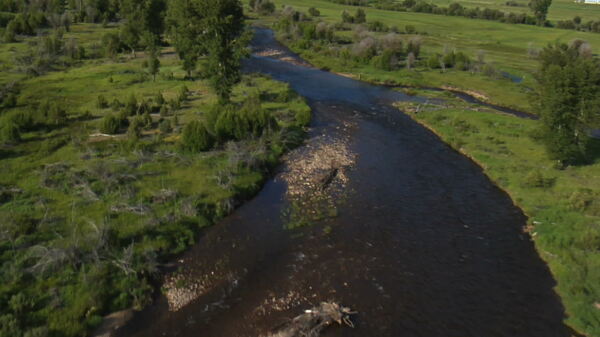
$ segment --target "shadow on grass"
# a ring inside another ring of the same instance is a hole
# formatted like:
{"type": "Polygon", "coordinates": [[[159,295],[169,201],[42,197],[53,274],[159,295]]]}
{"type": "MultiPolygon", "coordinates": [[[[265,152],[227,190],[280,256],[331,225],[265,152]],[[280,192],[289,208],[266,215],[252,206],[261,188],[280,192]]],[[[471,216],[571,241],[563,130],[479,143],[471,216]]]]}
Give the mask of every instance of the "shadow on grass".
{"type": "Polygon", "coordinates": [[[590,163],[596,163],[600,161],[600,139],[598,138],[591,138],[589,143],[588,152],[588,159],[590,163]]]}

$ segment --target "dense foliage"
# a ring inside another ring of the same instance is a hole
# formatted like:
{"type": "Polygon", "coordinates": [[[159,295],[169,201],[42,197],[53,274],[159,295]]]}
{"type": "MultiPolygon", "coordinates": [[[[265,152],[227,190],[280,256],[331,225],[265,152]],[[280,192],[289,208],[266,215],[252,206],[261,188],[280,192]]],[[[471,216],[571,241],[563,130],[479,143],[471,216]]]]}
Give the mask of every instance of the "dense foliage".
{"type": "Polygon", "coordinates": [[[542,123],[538,136],[543,140],[549,153],[552,158],[568,164],[581,162],[586,158],[590,139],[589,132],[600,121],[600,63],[589,54],[583,41],[574,41],[570,46],[565,44],[555,44],[547,47],[539,54],[540,68],[538,77],[537,104],[542,123]]]}

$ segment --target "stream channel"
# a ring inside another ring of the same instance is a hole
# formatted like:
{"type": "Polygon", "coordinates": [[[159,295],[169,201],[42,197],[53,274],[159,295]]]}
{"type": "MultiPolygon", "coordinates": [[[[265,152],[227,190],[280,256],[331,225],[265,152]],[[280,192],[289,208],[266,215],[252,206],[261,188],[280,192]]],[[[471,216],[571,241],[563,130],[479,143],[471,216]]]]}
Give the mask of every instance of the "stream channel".
{"type": "Polygon", "coordinates": [[[569,336],[569,330],[563,323],[564,309],[553,289],[555,282],[547,266],[538,255],[528,234],[523,231],[527,218],[510,198],[484,175],[480,167],[442,142],[438,137],[392,106],[395,101],[424,101],[384,87],[372,85],[311,67],[276,41],[271,30],[257,29],[253,44],[253,55],[245,64],[245,71],[262,73],[287,83],[307,100],[313,111],[313,120],[305,144],[285,156],[282,164],[257,196],[244,204],[220,223],[206,230],[197,244],[176,261],[180,272],[165,276],[166,282],[178,286],[157,298],[154,304],[136,314],[116,335],[124,337],[198,336],[268,336],[291,319],[323,301],[336,301],[358,312],[352,318],[356,328],[334,325],[324,331],[322,336],[540,337],[569,336]]]}

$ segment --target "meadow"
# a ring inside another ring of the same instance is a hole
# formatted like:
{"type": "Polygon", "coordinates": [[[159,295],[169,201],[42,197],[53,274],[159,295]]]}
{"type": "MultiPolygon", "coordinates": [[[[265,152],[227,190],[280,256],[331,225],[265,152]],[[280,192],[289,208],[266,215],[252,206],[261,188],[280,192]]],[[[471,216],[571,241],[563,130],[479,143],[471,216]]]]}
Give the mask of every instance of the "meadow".
{"type": "MultiPolygon", "coordinates": [[[[592,20],[596,20],[600,15],[600,5],[580,3],[572,0],[553,0],[548,13],[548,19],[553,22],[560,20],[571,20],[578,15],[583,21],[592,20]]],[[[497,9],[505,12],[526,13],[530,13],[530,9],[526,0],[509,1],[497,0],[464,0],[460,1],[444,0],[434,0],[430,3],[445,7],[449,6],[452,2],[457,2],[468,8],[478,7],[483,8],[497,9]]]]}
{"type": "MultiPolygon", "coordinates": [[[[254,97],[253,107],[276,121],[272,129],[247,139],[220,143],[212,150],[198,153],[185,150],[180,146],[183,131],[192,121],[203,121],[218,101],[205,80],[188,80],[173,49],[165,48],[160,57],[161,69],[155,79],[149,74],[146,53],[120,54],[113,58],[99,56],[70,63],[56,63],[55,68],[38,76],[27,76],[13,61],[36,37],[31,37],[16,43],[0,45],[0,59],[4,60],[1,85],[16,81],[18,96],[15,106],[0,110],[0,129],[15,121],[22,121],[32,116],[52,116],[59,110],[60,122],[22,128],[18,142],[6,142],[0,146],[0,261],[4,272],[0,276],[0,318],[3,336],[82,336],[99,324],[107,313],[129,308],[141,308],[150,301],[161,266],[195,242],[203,228],[216,222],[258,191],[282,154],[302,141],[304,126],[310,122],[310,108],[288,86],[258,75],[245,75],[233,91],[232,104],[239,106],[254,97]],[[138,113],[124,119],[131,127],[120,126],[116,133],[103,131],[109,116],[118,116],[132,104],[138,113]],[[134,123],[143,123],[139,129],[131,129],[134,123]]],[[[64,37],[76,39],[91,55],[104,51],[99,42],[104,34],[117,28],[93,24],[77,24],[64,37]]]]}
{"type": "MultiPolygon", "coordinates": [[[[389,11],[370,8],[362,8],[366,11],[367,22],[378,21],[390,27],[397,27],[406,42],[415,37],[422,40],[422,60],[434,53],[442,53],[446,50],[454,50],[462,52],[474,59],[484,54],[485,62],[493,66],[499,72],[505,72],[523,79],[519,84],[506,79],[490,78],[484,75],[466,72],[432,70],[425,67],[418,67],[410,71],[404,68],[388,71],[377,70],[370,65],[360,65],[344,63],[330,56],[307,49],[296,48],[293,44],[287,44],[306,59],[319,67],[330,69],[337,72],[351,74],[364,80],[400,85],[437,87],[450,86],[463,91],[477,92],[493,103],[535,113],[530,105],[530,99],[528,95],[534,83],[533,75],[537,69],[537,61],[530,55],[530,51],[539,49],[558,41],[568,43],[576,39],[581,39],[589,42],[595,52],[600,44],[600,34],[526,25],[509,24],[492,21],[421,13],[413,13],[389,11]],[[417,34],[406,34],[406,26],[414,27],[417,34]]],[[[340,5],[324,0],[274,0],[278,8],[287,5],[306,13],[310,7],[316,7],[320,12],[318,19],[332,24],[341,22],[341,14],[344,9],[353,13],[357,7],[340,5]]],[[[339,31],[335,34],[348,40],[353,36],[353,31],[339,31]]],[[[387,33],[373,33],[374,36],[382,36],[387,33]]]]}

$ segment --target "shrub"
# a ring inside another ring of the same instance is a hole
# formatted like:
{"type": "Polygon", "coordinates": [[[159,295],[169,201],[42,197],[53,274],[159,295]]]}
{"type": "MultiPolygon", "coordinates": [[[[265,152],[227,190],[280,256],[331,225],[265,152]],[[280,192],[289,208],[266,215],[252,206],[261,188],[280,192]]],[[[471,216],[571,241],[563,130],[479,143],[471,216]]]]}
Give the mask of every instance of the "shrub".
{"type": "Polygon", "coordinates": [[[310,7],[312,8],[309,8],[308,12],[311,16],[316,17],[320,16],[320,11],[314,7],[310,7]]]}
{"type": "Polygon", "coordinates": [[[61,125],[65,123],[67,118],[66,112],[62,106],[61,107],[58,103],[55,103],[51,104],[49,109],[47,113],[48,114],[47,123],[53,125],[61,125]]]}
{"type": "Polygon", "coordinates": [[[416,33],[416,29],[415,26],[411,25],[406,25],[405,28],[405,32],[408,34],[414,34],[416,33]]]}
{"type": "Polygon", "coordinates": [[[97,108],[100,109],[104,109],[109,107],[108,101],[106,99],[103,95],[99,95],[97,99],[97,108]]]}
{"type": "Polygon", "coordinates": [[[152,127],[153,121],[148,111],[146,111],[142,116],[142,123],[144,127],[144,128],[149,129],[152,127]]]}
{"type": "Polygon", "coordinates": [[[181,139],[181,146],[183,150],[196,153],[197,152],[207,151],[213,147],[215,142],[213,136],[209,132],[206,127],[204,123],[197,121],[192,121],[184,127],[181,139]]]}
{"type": "Polygon", "coordinates": [[[171,132],[172,132],[172,128],[170,120],[166,119],[165,119],[161,121],[159,125],[159,129],[162,134],[167,134],[171,132]]]}
{"type": "Polygon", "coordinates": [[[162,92],[159,91],[156,95],[154,99],[155,104],[161,106],[165,104],[165,100],[163,94],[162,96],[162,92]]]}
{"type": "Polygon", "coordinates": [[[446,67],[452,67],[455,65],[456,61],[456,56],[454,52],[450,52],[445,54],[442,61],[446,67]]]}
{"type": "Polygon", "coordinates": [[[132,116],[136,114],[138,109],[138,105],[137,100],[134,94],[131,94],[129,97],[127,102],[125,106],[125,110],[124,110],[128,116],[132,116]]]}
{"type": "Polygon", "coordinates": [[[383,49],[386,50],[390,50],[397,54],[402,54],[403,52],[403,42],[401,38],[398,34],[394,33],[389,33],[384,36],[381,40],[381,44],[383,49]]]}
{"type": "Polygon", "coordinates": [[[136,114],[142,115],[151,112],[150,104],[146,100],[142,100],[140,103],[136,112],[136,114]]]}
{"type": "Polygon", "coordinates": [[[122,124],[121,120],[117,116],[110,114],[108,115],[107,115],[103,118],[101,128],[101,132],[107,134],[116,134],[118,133],[120,129],[122,124]]]}
{"type": "Polygon", "coordinates": [[[368,60],[376,54],[376,50],[377,42],[374,38],[369,36],[365,38],[357,44],[354,45],[352,51],[355,56],[364,61],[368,60]]]}
{"type": "Polygon", "coordinates": [[[12,144],[17,143],[21,140],[19,128],[16,123],[15,124],[12,120],[5,123],[5,124],[0,130],[0,142],[12,144]]]}
{"type": "Polygon", "coordinates": [[[354,23],[354,17],[351,16],[348,11],[344,10],[343,9],[341,16],[343,24],[344,23],[354,23]]]}
{"type": "Polygon", "coordinates": [[[358,8],[356,11],[354,19],[354,23],[358,23],[359,24],[364,23],[368,20],[366,20],[366,15],[365,11],[361,8],[358,8]]]}
{"type": "Polygon", "coordinates": [[[377,56],[372,59],[372,63],[376,68],[388,71],[390,71],[394,69],[398,61],[393,51],[386,49],[381,55],[377,56]]]}
{"type": "Polygon", "coordinates": [[[407,45],[407,49],[406,51],[407,53],[411,53],[417,58],[419,58],[422,41],[419,37],[414,37],[409,40],[409,41],[407,45]]]}
{"type": "Polygon", "coordinates": [[[524,180],[522,184],[524,187],[533,188],[549,188],[553,186],[555,182],[555,178],[548,178],[543,176],[539,170],[535,170],[530,172],[526,175],[524,180]]]}
{"type": "Polygon", "coordinates": [[[141,136],[141,132],[144,122],[143,122],[141,117],[137,116],[138,117],[133,118],[128,128],[127,133],[129,140],[133,141],[137,141],[141,136]]]}
{"type": "Polygon", "coordinates": [[[207,118],[207,123],[215,123],[211,125],[213,129],[218,141],[222,143],[232,140],[242,140],[253,137],[258,137],[276,128],[276,122],[269,112],[265,111],[261,106],[259,95],[252,95],[246,100],[241,108],[232,105],[220,106],[212,111],[207,118]]]}
{"type": "Polygon", "coordinates": [[[2,103],[2,107],[5,108],[12,108],[16,107],[17,103],[17,95],[13,93],[9,93],[3,98],[2,103]]]}
{"type": "Polygon", "coordinates": [[[120,101],[116,98],[112,101],[112,102],[110,106],[112,110],[116,111],[120,110],[121,106],[122,106],[120,101]]]}
{"type": "Polygon", "coordinates": [[[428,67],[432,69],[436,69],[440,68],[440,55],[438,54],[433,54],[428,58],[427,63],[428,67]]]}
{"type": "Polygon", "coordinates": [[[178,96],[178,100],[180,103],[185,101],[188,99],[189,93],[189,89],[184,84],[179,90],[178,96]]]}

